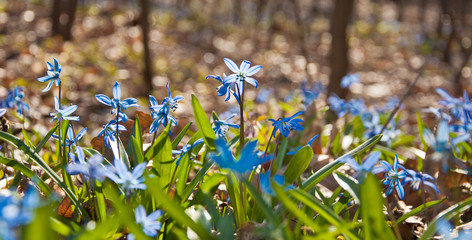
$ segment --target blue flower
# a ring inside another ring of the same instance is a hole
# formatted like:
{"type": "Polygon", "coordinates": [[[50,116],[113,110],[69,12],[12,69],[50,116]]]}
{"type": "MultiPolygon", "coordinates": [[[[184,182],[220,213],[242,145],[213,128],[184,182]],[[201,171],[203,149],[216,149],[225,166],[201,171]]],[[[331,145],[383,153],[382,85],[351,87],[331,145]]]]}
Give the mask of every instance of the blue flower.
{"type": "Polygon", "coordinates": [[[118,82],[115,82],[114,86],[113,87],[113,99],[111,99],[107,96],[103,94],[99,94],[95,95],[96,99],[100,102],[104,104],[112,107],[113,109],[111,113],[115,115],[118,114],[120,118],[121,121],[126,122],[128,118],[126,114],[121,111],[125,110],[130,107],[139,107],[137,103],[137,99],[133,98],[127,98],[122,101],[120,100],[121,98],[121,90],[120,86],[118,82]]]}
{"type": "Polygon", "coordinates": [[[412,190],[418,191],[422,185],[423,184],[432,188],[436,191],[437,194],[439,194],[439,190],[437,186],[434,183],[434,178],[428,174],[414,171],[410,169],[406,169],[407,176],[406,176],[405,180],[405,184],[410,182],[410,186],[414,189],[412,190]]]}
{"type": "MultiPolygon", "coordinates": [[[[260,185],[262,192],[273,196],[275,195],[272,185],[270,181],[270,177],[271,173],[269,170],[268,172],[260,174],[260,185]]],[[[273,177],[275,183],[276,183],[283,186],[285,182],[285,178],[283,175],[275,174],[273,177]]],[[[293,189],[293,186],[287,186],[286,190],[291,189],[293,189]]]]}
{"type": "Polygon", "coordinates": [[[256,153],[255,149],[258,141],[253,141],[246,144],[240,154],[238,160],[235,160],[231,152],[223,139],[219,138],[215,142],[216,146],[216,150],[217,154],[214,152],[209,154],[209,158],[215,161],[220,167],[225,169],[229,169],[237,173],[242,174],[251,170],[255,167],[269,160],[270,156],[259,158],[256,153]]]}
{"type": "MultiPolygon", "coordinates": [[[[149,95],[149,99],[151,104],[150,111],[151,109],[151,115],[154,120],[151,125],[150,128],[150,134],[156,132],[161,124],[165,127],[170,123],[174,126],[177,124],[177,121],[173,116],[169,115],[170,111],[170,106],[165,103],[167,102],[163,101],[163,104],[159,105],[155,97],[149,95]]],[[[172,134],[171,132],[168,133],[172,134]]]]}
{"type": "MultiPolygon", "coordinates": [[[[147,214],[145,209],[144,206],[140,205],[135,209],[135,219],[137,224],[141,226],[144,233],[148,236],[152,237],[156,237],[158,233],[162,226],[162,224],[158,221],[157,220],[161,217],[163,213],[161,210],[157,210],[152,213],[148,215],[147,214]]],[[[131,240],[135,239],[134,235],[128,233],[127,238],[131,240]]]]}
{"type": "Polygon", "coordinates": [[[49,115],[54,118],[50,120],[51,122],[55,120],[57,120],[58,124],[61,119],[64,119],[72,121],[79,121],[79,117],[77,116],[68,116],[77,110],[77,105],[72,105],[63,109],[61,109],[59,101],[59,100],[56,95],[55,98],[55,108],[56,112],[54,113],[50,113],[49,115]]]}
{"type": "Polygon", "coordinates": [[[443,119],[447,121],[447,122],[451,122],[452,121],[452,117],[446,113],[444,113],[441,109],[432,107],[428,107],[427,109],[422,110],[422,112],[427,112],[435,114],[436,120],[441,120],[443,119]]]}
{"type": "Polygon", "coordinates": [[[25,225],[32,221],[34,218],[34,210],[38,207],[39,203],[39,196],[33,186],[29,186],[22,200],[16,192],[12,192],[6,189],[2,189],[0,192],[0,238],[4,240],[12,240],[16,239],[16,233],[15,228],[25,225]]]}
{"type": "Polygon", "coordinates": [[[358,175],[361,179],[364,178],[367,173],[372,172],[373,174],[377,174],[377,173],[382,171],[381,169],[379,172],[379,168],[374,168],[374,166],[379,160],[381,155],[379,151],[374,151],[366,158],[362,164],[359,164],[350,156],[349,155],[341,159],[341,161],[348,164],[351,168],[357,172],[357,177],[358,175]]]}
{"type": "MultiPolygon", "coordinates": [[[[307,145],[310,146],[311,146],[312,142],[317,138],[320,136],[318,134],[316,135],[308,141],[307,145]]],[[[297,148],[296,151],[291,151],[286,154],[287,155],[293,155],[297,153],[303,146],[301,146],[297,148]]]]}
{"type": "Polygon", "coordinates": [[[351,87],[349,86],[353,83],[359,83],[359,74],[350,74],[345,76],[344,76],[341,81],[341,84],[340,84],[342,88],[351,87]]]}
{"type": "MultiPolygon", "coordinates": [[[[77,133],[78,134],[74,136],[73,130],[72,129],[72,125],[69,125],[67,132],[66,146],[69,147],[73,145],[77,145],[76,140],[79,141],[82,139],[86,132],[87,128],[84,128],[77,133]]],[[[53,134],[52,137],[57,140],[59,140],[59,138],[57,135],[53,134]]]]}
{"type": "Polygon", "coordinates": [[[327,101],[329,104],[331,109],[335,112],[336,112],[338,117],[341,117],[345,115],[347,111],[347,107],[346,102],[344,99],[339,98],[336,94],[332,93],[330,97],[329,97],[327,101]]]}
{"type": "MultiPolygon", "coordinates": [[[[103,134],[104,136],[104,143],[107,148],[111,149],[110,142],[115,142],[115,139],[117,128],[116,120],[113,120],[103,126],[103,129],[99,132],[98,137],[99,139],[103,134]]],[[[124,125],[118,124],[118,131],[126,131],[126,129],[124,125]]]]}
{"type": "Polygon", "coordinates": [[[81,147],[76,147],[76,150],[78,159],[73,163],[67,165],[66,170],[70,175],[74,175],[81,174],[87,179],[94,179],[102,182],[105,176],[106,169],[103,164],[102,166],[103,158],[101,155],[95,155],[89,158],[87,162],[85,160],[85,156],[81,147]]]}
{"type": "Polygon", "coordinates": [[[38,78],[36,79],[41,82],[45,82],[49,81],[49,82],[45,89],[42,90],[42,92],[46,92],[50,90],[52,86],[53,82],[54,82],[56,86],[60,86],[59,85],[61,81],[59,77],[61,71],[61,67],[57,60],[54,57],[54,65],[47,61],[47,76],[46,76],[38,78]]]}
{"type": "Polygon", "coordinates": [[[217,120],[213,122],[213,130],[218,137],[225,139],[225,135],[226,133],[229,129],[231,127],[238,129],[241,128],[236,124],[235,124],[227,122],[236,116],[238,115],[236,114],[232,114],[225,120],[217,120]]]}
{"type": "Polygon", "coordinates": [[[114,167],[110,167],[104,173],[104,175],[117,184],[121,186],[121,188],[128,198],[130,195],[132,190],[136,189],[140,189],[142,190],[146,189],[146,185],[144,183],[144,177],[142,177],[146,167],[146,163],[144,162],[136,166],[131,173],[121,159],[114,159],[114,167]]]}
{"type": "Polygon", "coordinates": [[[29,105],[25,103],[22,99],[24,98],[24,89],[21,87],[16,87],[12,90],[8,91],[6,99],[0,101],[0,107],[7,108],[11,108],[9,109],[15,108],[16,110],[19,114],[23,114],[23,110],[27,110],[27,112],[30,108],[29,105]]]}
{"type": "Polygon", "coordinates": [[[398,157],[399,156],[395,155],[395,159],[393,167],[387,162],[385,161],[379,161],[382,165],[382,169],[379,169],[375,171],[378,172],[386,172],[384,178],[383,183],[384,185],[388,185],[386,192],[386,196],[390,195],[393,191],[395,189],[399,198],[402,199],[404,198],[404,194],[403,183],[404,179],[407,177],[407,173],[403,170],[399,171],[399,166],[400,166],[399,162],[398,157]]]}
{"type": "Polygon", "coordinates": [[[275,137],[277,131],[281,131],[280,132],[284,137],[288,137],[288,136],[292,130],[296,130],[299,131],[303,130],[303,127],[299,124],[304,121],[300,119],[296,119],[294,118],[304,113],[304,111],[299,111],[290,117],[284,118],[279,118],[278,120],[270,119],[269,119],[274,127],[273,136],[275,137]]]}
{"type": "Polygon", "coordinates": [[[169,87],[169,83],[167,83],[167,85],[168,97],[165,97],[163,100],[162,106],[163,104],[174,111],[176,110],[178,106],[177,107],[177,102],[181,101],[185,98],[184,97],[179,95],[174,98],[172,98],[171,92],[169,87]]]}
{"type": "MultiPolygon", "coordinates": [[[[206,77],[206,79],[211,78],[218,80],[222,85],[216,88],[217,92],[218,92],[218,96],[221,96],[226,95],[225,101],[228,101],[230,98],[233,93],[234,95],[234,91],[231,89],[232,85],[232,84],[227,81],[225,81],[227,77],[226,76],[224,73],[223,78],[221,76],[217,75],[210,75],[206,77]]],[[[236,98],[238,98],[237,96],[236,98]]]]}
{"type": "MultiPolygon", "coordinates": [[[[462,122],[466,122],[467,114],[466,115],[466,110],[464,108],[466,104],[463,100],[450,96],[446,91],[440,88],[436,88],[436,92],[444,98],[444,99],[439,100],[440,104],[447,107],[455,118],[464,121],[462,122]]],[[[466,108],[468,108],[467,105],[466,108]]]]}
{"type": "MultiPolygon", "coordinates": [[[[172,150],[172,154],[179,154],[179,157],[176,161],[176,166],[178,166],[182,157],[186,155],[187,153],[192,151],[193,148],[198,145],[203,143],[205,141],[201,138],[197,140],[192,144],[193,145],[187,144],[184,146],[183,146],[181,150],[172,150]]],[[[195,157],[191,155],[188,157],[192,158],[195,157]]]]}
{"type": "Polygon", "coordinates": [[[435,137],[432,132],[428,128],[423,129],[423,137],[428,146],[429,146],[435,150],[435,152],[432,156],[432,159],[437,161],[442,160],[442,166],[444,172],[448,169],[448,160],[453,156],[452,149],[448,142],[449,138],[449,127],[447,121],[443,120],[439,123],[435,137]]]}
{"type": "Polygon", "coordinates": [[[251,67],[250,68],[251,62],[244,60],[241,64],[239,68],[238,67],[231,59],[225,58],[224,57],[224,62],[233,73],[233,74],[229,75],[226,79],[227,82],[234,82],[238,81],[238,85],[240,93],[244,91],[244,89],[242,89],[242,82],[246,81],[247,82],[257,88],[258,86],[258,82],[254,78],[250,77],[255,74],[261,70],[262,66],[258,65],[251,67]]]}
{"type": "Polygon", "coordinates": [[[307,82],[303,82],[301,85],[301,88],[302,94],[304,98],[303,103],[306,107],[311,105],[318,97],[320,93],[324,90],[322,83],[319,83],[313,84],[309,87],[307,87],[307,82]]]}
{"type": "Polygon", "coordinates": [[[367,111],[367,107],[365,105],[363,100],[361,99],[353,99],[349,101],[346,106],[348,111],[353,115],[356,116],[361,114],[367,111]]]}

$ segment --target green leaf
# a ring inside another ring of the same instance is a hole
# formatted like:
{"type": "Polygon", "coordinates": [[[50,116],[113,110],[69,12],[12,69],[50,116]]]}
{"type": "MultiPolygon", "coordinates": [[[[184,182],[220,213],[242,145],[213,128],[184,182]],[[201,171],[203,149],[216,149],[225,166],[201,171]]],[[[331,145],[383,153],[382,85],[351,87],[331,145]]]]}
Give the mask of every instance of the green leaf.
{"type": "Polygon", "coordinates": [[[0,157],[0,163],[11,167],[16,170],[20,172],[25,176],[29,178],[32,182],[36,184],[45,195],[48,196],[51,194],[51,190],[47,184],[38,176],[28,167],[17,161],[1,156],[0,157]]]}
{"type": "Polygon", "coordinates": [[[214,150],[215,148],[214,142],[216,139],[215,133],[214,133],[209,120],[206,114],[198,100],[193,94],[192,97],[192,104],[195,120],[199,129],[203,134],[204,139],[205,143],[210,149],[210,150],[214,150]]]}
{"type": "Polygon", "coordinates": [[[153,167],[157,172],[161,181],[161,184],[165,186],[169,184],[171,180],[171,175],[175,165],[174,161],[172,161],[172,145],[168,133],[164,130],[157,138],[154,146],[152,146],[153,150],[152,153],[155,153],[151,157],[153,160],[153,167]]]}
{"type": "Polygon", "coordinates": [[[71,201],[77,208],[79,212],[86,220],[90,219],[87,213],[78,200],[71,189],[69,189],[57,174],[41,159],[41,157],[30,148],[22,141],[18,138],[8,133],[0,131],[0,139],[1,139],[17,148],[22,151],[25,155],[29,156],[33,162],[37,165],[42,168],[42,169],[53,181],[57,183],[60,188],[64,191],[65,195],[69,197],[71,201]]]}
{"type": "MultiPolygon", "coordinates": [[[[280,145],[280,147],[278,151],[277,150],[277,155],[275,161],[276,164],[275,164],[272,166],[277,168],[272,171],[275,172],[282,167],[283,162],[288,145],[288,138],[286,138],[284,137],[280,145]]],[[[281,134],[280,137],[282,137],[281,134]]]]}
{"type": "Polygon", "coordinates": [[[300,149],[290,160],[288,164],[287,168],[284,173],[285,178],[285,182],[289,184],[293,183],[302,173],[306,170],[313,158],[313,151],[311,147],[307,145],[306,145],[300,149]]]}
{"type": "Polygon", "coordinates": [[[360,153],[376,144],[382,137],[382,135],[378,135],[371,138],[354,149],[340,157],[334,161],[329,163],[320,169],[303,182],[302,188],[308,191],[310,190],[317,184],[332,173],[333,171],[337,169],[345,163],[341,161],[345,156],[355,157],[360,154],[360,153]]]}
{"type": "Polygon", "coordinates": [[[195,176],[193,180],[190,183],[185,189],[183,192],[182,197],[182,203],[186,201],[191,194],[194,189],[197,185],[203,178],[206,174],[209,169],[214,165],[213,161],[209,161],[205,163],[195,176]]]}
{"type": "Polygon", "coordinates": [[[360,189],[360,207],[362,219],[364,234],[364,239],[368,240],[375,239],[395,240],[396,239],[392,231],[388,226],[386,222],[386,217],[383,212],[384,200],[380,186],[377,177],[369,173],[366,177],[365,181],[361,184],[360,189]]]}
{"type": "Polygon", "coordinates": [[[447,199],[446,197],[439,200],[431,201],[421,205],[417,207],[411,211],[403,215],[397,219],[396,223],[397,225],[399,224],[408,218],[417,214],[423,211],[427,208],[437,205],[445,201],[447,199]]]}
{"type": "Polygon", "coordinates": [[[343,221],[334,211],[327,206],[322,203],[318,200],[312,195],[302,190],[298,189],[294,189],[287,192],[293,197],[318,213],[319,215],[325,219],[331,224],[335,226],[343,232],[347,236],[351,239],[360,239],[356,235],[347,228],[348,224],[343,221]]]}
{"type": "Polygon", "coordinates": [[[472,197],[470,197],[452,206],[441,212],[429,223],[428,227],[424,232],[420,239],[421,240],[432,239],[432,238],[437,230],[437,228],[438,220],[441,219],[447,221],[448,221],[472,207],[472,197]]]}
{"type": "Polygon", "coordinates": [[[254,200],[258,205],[259,206],[266,217],[266,220],[271,223],[275,226],[279,226],[279,219],[274,213],[271,207],[263,198],[257,190],[247,179],[243,179],[244,182],[251,195],[254,200]]]}
{"type": "Polygon", "coordinates": [[[343,174],[339,172],[335,172],[334,174],[333,172],[333,176],[336,181],[343,189],[347,191],[355,198],[357,202],[360,202],[360,197],[359,199],[360,193],[360,189],[359,182],[355,179],[347,175],[343,174]]]}
{"type": "Polygon", "coordinates": [[[170,216],[172,220],[183,226],[189,227],[202,239],[214,239],[212,235],[207,231],[205,227],[195,222],[186,214],[184,210],[177,202],[172,200],[164,191],[159,181],[155,178],[147,178],[145,182],[147,186],[154,186],[152,187],[148,187],[146,191],[150,193],[157,199],[156,204],[161,207],[164,212],[170,216]]]}
{"type": "Polygon", "coordinates": [[[143,162],[144,162],[144,158],[143,141],[141,132],[141,128],[140,121],[138,116],[136,116],[136,118],[135,123],[131,132],[132,133],[129,139],[132,140],[128,142],[127,150],[132,157],[135,166],[136,165],[143,162]]]}
{"type": "Polygon", "coordinates": [[[47,142],[57,129],[58,127],[56,124],[46,135],[36,147],[34,151],[36,153],[38,153],[42,148],[45,144],[47,142]]]}
{"type": "Polygon", "coordinates": [[[189,122],[181,131],[174,139],[172,143],[172,149],[175,149],[178,145],[182,139],[185,135],[190,126],[191,126],[192,122],[189,122]]]}
{"type": "Polygon", "coordinates": [[[54,233],[51,228],[51,224],[50,217],[51,210],[47,205],[46,207],[42,207],[36,210],[35,216],[33,221],[29,224],[27,226],[24,231],[22,235],[22,239],[28,239],[47,240],[54,239],[54,233]]]}
{"type": "MultiPolygon", "coordinates": [[[[73,231],[73,229],[66,224],[53,217],[49,217],[50,225],[52,230],[56,232],[62,236],[69,236],[73,231]]],[[[50,212],[46,214],[50,216],[50,212]]],[[[32,238],[35,239],[37,238],[32,238]]]]}

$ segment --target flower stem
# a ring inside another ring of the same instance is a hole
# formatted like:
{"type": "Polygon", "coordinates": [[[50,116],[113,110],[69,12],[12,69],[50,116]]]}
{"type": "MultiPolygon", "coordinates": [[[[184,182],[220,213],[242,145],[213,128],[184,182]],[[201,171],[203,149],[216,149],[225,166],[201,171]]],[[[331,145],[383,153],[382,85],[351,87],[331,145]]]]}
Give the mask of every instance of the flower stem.
{"type": "Polygon", "coordinates": [[[245,143],[244,130],[244,88],[244,81],[242,81],[241,89],[240,90],[239,85],[236,85],[236,90],[238,91],[240,107],[240,143],[239,147],[241,148],[239,150],[241,153],[245,143]]]}
{"type": "Polygon", "coordinates": [[[116,119],[115,117],[116,121],[116,141],[118,152],[118,156],[121,161],[120,145],[119,142],[119,118],[120,106],[118,103],[117,106],[118,104],[117,108],[116,119]]]}
{"type": "Polygon", "coordinates": [[[271,140],[275,131],[275,127],[273,127],[273,129],[270,135],[266,148],[263,155],[261,156],[265,156],[267,153],[271,140]]]}

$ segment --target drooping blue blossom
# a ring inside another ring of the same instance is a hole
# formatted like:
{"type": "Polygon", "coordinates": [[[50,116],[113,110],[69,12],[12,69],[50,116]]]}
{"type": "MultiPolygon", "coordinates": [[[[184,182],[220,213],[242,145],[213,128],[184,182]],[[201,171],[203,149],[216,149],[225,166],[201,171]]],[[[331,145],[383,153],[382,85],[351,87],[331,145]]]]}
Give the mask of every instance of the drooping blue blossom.
{"type": "Polygon", "coordinates": [[[395,189],[399,198],[403,199],[405,194],[403,186],[403,182],[407,176],[407,174],[403,167],[400,167],[400,166],[397,154],[395,157],[393,168],[388,162],[384,161],[379,162],[383,165],[380,167],[373,170],[377,173],[384,172],[385,172],[384,177],[383,183],[384,185],[388,185],[387,189],[385,193],[386,196],[390,195],[393,191],[395,189]],[[399,171],[399,167],[403,169],[399,171]]]}
{"type": "Polygon", "coordinates": [[[46,92],[50,90],[52,86],[53,82],[58,87],[61,81],[59,76],[61,72],[61,67],[57,60],[54,58],[53,57],[54,63],[54,65],[47,61],[47,76],[44,76],[36,79],[38,80],[36,81],[45,82],[49,81],[48,85],[42,91],[42,92],[46,92]]]}
{"type": "Polygon", "coordinates": [[[144,177],[142,176],[145,170],[146,166],[145,162],[138,164],[131,173],[121,159],[114,158],[114,165],[108,168],[104,173],[104,175],[114,182],[119,185],[128,198],[133,190],[138,189],[142,190],[146,189],[146,185],[144,183],[144,177]]]}
{"type": "Polygon", "coordinates": [[[452,145],[455,146],[460,143],[468,141],[472,139],[472,121],[469,121],[463,125],[450,125],[450,129],[454,132],[456,132],[460,134],[460,135],[452,139],[451,142],[452,145]]]}
{"type": "Polygon", "coordinates": [[[379,171],[378,167],[374,169],[374,165],[380,160],[380,155],[381,155],[379,151],[374,151],[366,158],[362,164],[360,164],[356,161],[350,156],[349,155],[345,157],[342,158],[341,161],[348,164],[351,168],[357,172],[357,176],[362,180],[365,176],[367,173],[371,172],[376,175],[379,171]]]}
{"type": "Polygon", "coordinates": [[[54,113],[50,113],[49,115],[54,118],[49,121],[51,122],[57,119],[57,124],[62,119],[73,121],[79,121],[79,117],[77,116],[70,116],[70,114],[71,114],[77,110],[77,105],[72,105],[63,109],[60,106],[59,100],[57,96],[56,95],[54,99],[55,101],[55,108],[56,112],[54,113]]]}
{"type": "Polygon", "coordinates": [[[218,93],[218,96],[224,96],[225,94],[225,101],[228,101],[231,97],[231,95],[234,95],[239,104],[239,96],[232,88],[236,87],[235,86],[235,82],[233,81],[228,81],[227,75],[223,74],[223,78],[218,75],[210,75],[206,77],[206,79],[211,78],[218,80],[222,85],[217,87],[216,89],[218,93]]]}
{"type": "MultiPolygon", "coordinates": [[[[141,226],[144,233],[148,236],[153,237],[157,237],[158,233],[162,226],[162,224],[158,221],[157,220],[161,217],[163,213],[161,210],[157,210],[148,215],[147,216],[146,210],[143,205],[139,205],[135,210],[135,220],[137,224],[141,226]]],[[[135,238],[133,234],[128,234],[126,239],[134,240],[135,238]]]]}
{"type": "Polygon", "coordinates": [[[89,158],[88,161],[85,161],[85,155],[81,147],[76,147],[77,156],[77,160],[71,163],[66,166],[66,171],[71,175],[82,174],[86,180],[92,179],[97,180],[101,182],[104,179],[106,170],[105,166],[102,164],[103,160],[103,156],[99,155],[95,155],[89,158]]]}
{"type": "Polygon", "coordinates": [[[379,134],[382,128],[380,124],[380,118],[378,113],[374,111],[364,111],[360,116],[365,129],[364,136],[366,138],[370,138],[379,134]]]}
{"type": "Polygon", "coordinates": [[[447,122],[451,122],[452,121],[452,117],[448,114],[443,112],[441,109],[432,107],[431,106],[426,109],[423,109],[422,112],[426,112],[433,113],[435,117],[438,121],[443,119],[447,121],[447,122]]]}
{"type": "MultiPolygon", "coordinates": [[[[192,144],[187,144],[184,146],[183,146],[181,150],[172,150],[172,154],[176,155],[178,154],[179,156],[177,160],[176,161],[176,166],[178,166],[182,157],[186,155],[187,153],[192,151],[197,145],[204,143],[204,140],[201,138],[197,140],[192,144]]],[[[192,154],[192,155],[188,156],[192,159],[193,157],[197,157],[192,154]]]]}
{"type": "Polygon", "coordinates": [[[359,74],[350,74],[348,75],[347,75],[342,78],[340,86],[343,88],[349,87],[354,83],[359,83],[359,74]]]}
{"type": "Polygon", "coordinates": [[[432,159],[437,161],[442,160],[442,167],[443,171],[447,171],[448,167],[448,160],[453,158],[452,148],[449,143],[449,127],[447,121],[443,120],[439,123],[435,137],[432,132],[428,128],[423,129],[423,137],[427,145],[434,149],[435,151],[432,156],[432,159]]]}
{"type": "Polygon", "coordinates": [[[114,109],[110,112],[114,115],[118,114],[119,118],[119,120],[123,121],[125,123],[126,122],[128,118],[126,114],[122,111],[130,107],[140,107],[137,103],[137,99],[133,98],[127,98],[122,101],[120,100],[121,98],[121,90],[120,86],[118,82],[115,82],[114,86],[113,87],[113,98],[111,99],[107,96],[103,94],[99,94],[95,95],[96,99],[103,104],[108,105],[106,106],[110,106],[114,109]]]}
{"type": "Polygon", "coordinates": [[[439,194],[439,190],[435,183],[434,182],[434,178],[430,175],[425,173],[417,172],[413,170],[409,169],[406,169],[407,176],[406,176],[404,184],[409,183],[413,190],[418,191],[422,185],[423,184],[426,186],[430,187],[435,190],[436,193],[439,194]]]}
{"type": "Polygon", "coordinates": [[[216,152],[209,153],[209,158],[215,161],[220,167],[225,169],[229,169],[237,173],[242,174],[247,172],[251,170],[255,167],[269,160],[270,160],[270,156],[258,157],[255,150],[258,141],[253,141],[246,144],[240,154],[239,158],[236,161],[231,152],[223,139],[219,138],[215,142],[216,148],[216,152]]]}
{"type": "Polygon", "coordinates": [[[319,82],[311,85],[312,86],[307,86],[307,82],[303,82],[301,85],[301,90],[303,98],[303,103],[305,106],[306,107],[310,106],[318,97],[320,93],[324,90],[322,83],[319,82]]]}
{"type": "Polygon", "coordinates": [[[226,132],[230,129],[228,128],[232,127],[238,129],[240,128],[239,125],[231,123],[230,121],[236,116],[238,115],[236,114],[232,114],[225,120],[216,120],[212,123],[213,125],[212,130],[213,128],[213,130],[217,136],[223,139],[227,139],[225,137],[226,132]]]}
{"type": "MultiPolygon", "coordinates": [[[[170,122],[173,127],[177,124],[177,120],[174,117],[170,115],[170,107],[166,104],[165,104],[163,100],[163,104],[159,105],[155,97],[149,95],[149,99],[151,104],[150,111],[151,109],[151,116],[154,120],[151,125],[150,128],[150,134],[155,133],[158,129],[160,125],[163,125],[164,129],[170,122]]],[[[172,134],[171,131],[170,134],[172,134]]]]}
{"type": "Polygon", "coordinates": [[[19,114],[23,114],[24,110],[28,111],[30,108],[28,104],[27,104],[23,101],[24,95],[24,88],[22,87],[16,87],[12,90],[8,90],[7,97],[4,99],[0,101],[0,107],[3,108],[15,109],[19,114]]]}
{"type": "Polygon", "coordinates": [[[303,120],[295,118],[296,117],[304,113],[304,111],[299,111],[290,117],[284,118],[279,118],[278,120],[270,119],[269,119],[274,127],[274,128],[273,134],[274,138],[278,130],[284,137],[288,137],[289,133],[294,130],[299,131],[303,130],[303,126],[299,124],[304,121],[303,120]]]}
{"type": "Polygon", "coordinates": [[[329,103],[330,107],[330,109],[334,111],[337,115],[338,117],[342,117],[346,114],[347,110],[347,105],[345,100],[338,97],[336,94],[332,93],[330,97],[328,98],[327,102],[329,103]]]}
{"type": "Polygon", "coordinates": [[[452,114],[455,118],[464,122],[468,121],[466,120],[467,116],[466,111],[464,108],[466,104],[465,103],[464,99],[461,99],[455,98],[450,95],[444,90],[440,88],[436,88],[436,92],[442,97],[445,98],[440,100],[439,99],[439,103],[444,106],[447,107],[452,114]]]}
{"type": "Polygon", "coordinates": [[[99,139],[103,134],[104,136],[104,143],[107,148],[111,149],[111,147],[110,142],[114,142],[116,141],[115,139],[117,128],[118,126],[118,131],[126,131],[126,127],[120,124],[119,123],[117,127],[116,120],[111,120],[110,122],[103,126],[103,129],[99,132],[98,137],[99,139]]]}
{"type": "Polygon", "coordinates": [[[401,134],[401,130],[400,129],[396,129],[396,124],[393,120],[392,122],[388,128],[384,129],[383,133],[382,134],[381,142],[384,142],[390,147],[393,140],[394,140],[401,134]]]}
{"type": "MultiPolygon", "coordinates": [[[[319,137],[318,133],[317,135],[316,135],[308,141],[307,145],[310,146],[311,146],[311,145],[315,139],[319,137]]],[[[291,151],[286,154],[287,155],[293,155],[297,153],[303,146],[298,147],[295,151],[291,151]]]]}
{"type": "MultiPolygon", "coordinates": [[[[260,186],[263,193],[268,194],[274,196],[275,194],[270,179],[271,172],[269,170],[268,172],[260,174],[260,186]]],[[[277,174],[275,174],[272,178],[275,180],[273,181],[279,185],[283,186],[285,182],[285,176],[277,174]]],[[[293,189],[293,186],[290,185],[285,188],[286,190],[291,189],[293,189]]]]}
{"type": "Polygon", "coordinates": [[[184,98],[183,96],[179,95],[173,98],[172,97],[171,92],[169,87],[169,83],[167,81],[167,85],[166,85],[168,93],[168,97],[165,97],[163,100],[162,105],[164,105],[173,110],[174,111],[176,110],[178,106],[177,103],[178,102],[183,100],[184,98]]]}
{"type": "Polygon", "coordinates": [[[270,96],[274,93],[274,89],[270,88],[261,88],[259,92],[256,97],[256,103],[265,103],[269,100],[270,96]]]}
{"type": "MultiPolygon", "coordinates": [[[[77,145],[76,140],[79,141],[82,139],[85,134],[87,130],[87,128],[84,128],[81,130],[74,136],[74,133],[72,129],[72,125],[69,125],[68,130],[67,128],[67,133],[66,146],[69,147],[73,145],[77,145]]],[[[57,140],[59,140],[59,137],[55,134],[53,134],[52,137],[57,140]]]]}

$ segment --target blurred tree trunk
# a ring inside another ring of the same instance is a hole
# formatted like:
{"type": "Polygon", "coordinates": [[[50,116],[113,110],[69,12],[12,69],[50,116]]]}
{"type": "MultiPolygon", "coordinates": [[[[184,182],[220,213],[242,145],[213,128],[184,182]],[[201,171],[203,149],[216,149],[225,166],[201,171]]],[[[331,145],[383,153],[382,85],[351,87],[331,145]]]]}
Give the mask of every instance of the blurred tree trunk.
{"type": "Polygon", "coordinates": [[[53,0],[53,6],[51,15],[52,21],[52,27],[51,31],[53,36],[59,35],[64,39],[62,40],[68,41],[72,40],[72,34],[71,32],[76,13],[78,2],[78,0],[68,0],[64,2],[64,0],[53,0]]]}
{"type": "Polygon", "coordinates": [[[152,93],[153,86],[152,83],[152,72],[151,55],[149,47],[149,19],[150,7],[149,0],[140,0],[141,9],[141,13],[140,24],[142,32],[143,48],[144,53],[143,54],[144,67],[143,71],[143,75],[144,85],[148,93],[152,93]]]}
{"type": "Polygon", "coordinates": [[[336,93],[340,98],[345,98],[347,94],[347,90],[340,87],[341,80],[348,72],[349,65],[347,35],[347,27],[353,11],[354,0],[335,0],[334,10],[331,19],[330,31],[332,38],[330,54],[330,64],[331,70],[330,81],[328,87],[328,96],[332,93],[336,93]]]}

